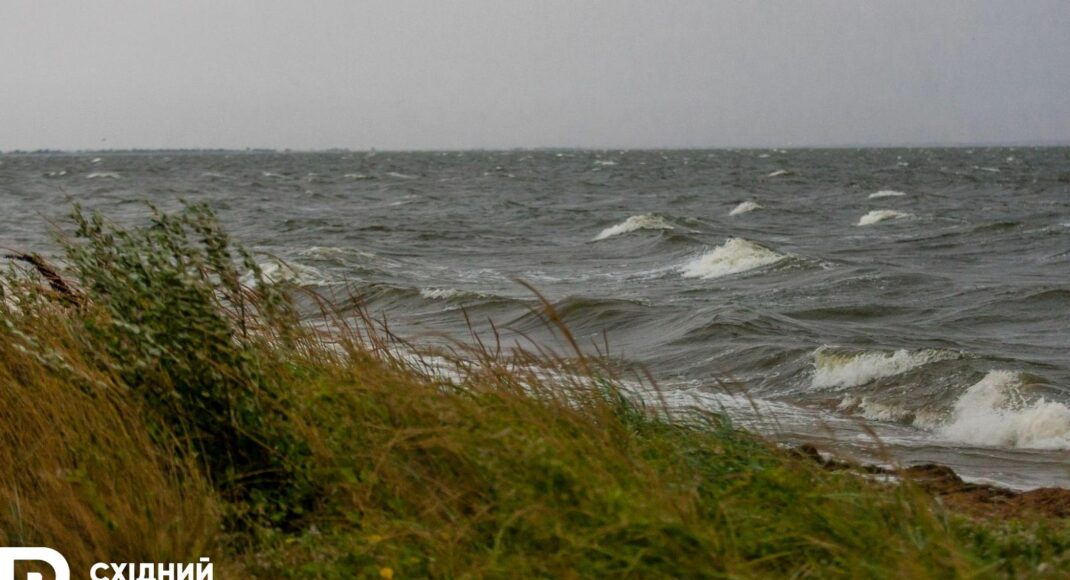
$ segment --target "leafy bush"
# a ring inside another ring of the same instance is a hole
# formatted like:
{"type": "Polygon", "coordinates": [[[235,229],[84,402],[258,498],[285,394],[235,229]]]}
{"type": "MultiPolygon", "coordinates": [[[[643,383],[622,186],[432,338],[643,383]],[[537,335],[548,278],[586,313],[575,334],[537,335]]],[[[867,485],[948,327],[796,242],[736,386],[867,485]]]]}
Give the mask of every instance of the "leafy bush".
{"type": "Polygon", "coordinates": [[[84,317],[86,335],[103,356],[98,358],[141,396],[157,420],[189,450],[204,462],[210,479],[229,497],[245,502],[244,511],[280,522],[305,510],[313,492],[301,472],[309,449],[294,430],[285,409],[290,396],[285,381],[285,351],[271,347],[271,341],[287,343],[297,320],[284,286],[267,281],[251,255],[239,249],[236,256],[213,214],[201,205],[189,205],[179,214],[168,215],[152,209],[150,225],[129,230],[106,221],[99,213],[88,216],[77,206],[74,212],[75,238],[65,243],[66,257],[97,315],[84,317]],[[255,285],[252,289],[242,284],[241,266],[250,273],[255,285]]]}

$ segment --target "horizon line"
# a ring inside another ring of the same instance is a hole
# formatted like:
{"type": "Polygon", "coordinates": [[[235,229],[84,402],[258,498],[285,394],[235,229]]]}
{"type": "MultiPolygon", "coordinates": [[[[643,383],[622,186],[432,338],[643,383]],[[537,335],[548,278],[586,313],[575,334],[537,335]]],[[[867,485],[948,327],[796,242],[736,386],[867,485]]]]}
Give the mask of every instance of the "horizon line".
{"type": "Polygon", "coordinates": [[[628,146],[624,147],[604,146],[517,146],[509,147],[375,148],[355,148],[334,146],[310,148],[280,147],[149,147],[89,148],[59,148],[43,147],[31,149],[14,149],[0,150],[0,155],[117,153],[188,152],[270,153],[324,153],[333,152],[368,153],[499,152],[522,151],[710,151],[747,150],[819,150],[856,149],[950,149],[973,148],[1011,148],[1015,147],[1048,148],[1070,147],[1070,139],[1055,141],[969,142],[938,142],[893,144],[885,143],[849,144],[763,145],[730,146],[726,145],[696,146],[658,146],[644,147],[628,146]]]}

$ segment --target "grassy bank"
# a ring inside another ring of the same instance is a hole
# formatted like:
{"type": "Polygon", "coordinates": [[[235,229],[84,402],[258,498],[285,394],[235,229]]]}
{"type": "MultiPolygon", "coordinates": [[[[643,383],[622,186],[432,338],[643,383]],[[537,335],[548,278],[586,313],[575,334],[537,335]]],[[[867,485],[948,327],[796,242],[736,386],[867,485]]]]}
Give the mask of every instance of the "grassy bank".
{"type": "Polygon", "coordinates": [[[979,521],[949,512],[912,484],[888,485],[824,467],[736,429],[720,415],[696,411],[667,417],[656,405],[624,397],[610,365],[595,357],[576,356],[566,330],[560,329],[564,354],[463,344],[426,366],[355,308],[344,317],[324,303],[323,318],[336,330],[327,336],[299,323],[288,287],[265,280],[254,260],[231,244],[208,210],[194,206],[177,215],[154,214],[146,226],[123,230],[96,216],[75,215],[77,230],[65,243],[64,284],[31,263],[12,267],[4,279],[0,323],[0,505],[0,545],[47,545],[63,551],[77,574],[95,562],[190,561],[210,554],[220,577],[584,577],[619,576],[848,577],[1056,576],[1070,570],[1070,533],[1064,521],[979,521]]]}

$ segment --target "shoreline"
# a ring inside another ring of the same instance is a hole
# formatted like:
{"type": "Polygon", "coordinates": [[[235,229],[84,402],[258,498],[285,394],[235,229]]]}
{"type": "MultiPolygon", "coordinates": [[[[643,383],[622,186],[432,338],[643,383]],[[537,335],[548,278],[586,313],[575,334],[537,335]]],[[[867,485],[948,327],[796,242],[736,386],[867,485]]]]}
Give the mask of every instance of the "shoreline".
{"type": "Polygon", "coordinates": [[[823,452],[816,445],[805,443],[791,448],[791,452],[797,457],[811,461],[830,471],[854,472],[862,476],[884,476],[894,478],[890,485],[897,485],[903,481],[909,481],[939,501],[949,509],[976,519],[986,518],[1015,519],[1025,516],[1041,516],[1053,518],[1070,518],[1070,488],[1042,487],[1024,491],[989,483],[975,483],[966,481],[949,466],[936,463],[918,464],[897,469],[871,464],[851,462],[823,452]]]}

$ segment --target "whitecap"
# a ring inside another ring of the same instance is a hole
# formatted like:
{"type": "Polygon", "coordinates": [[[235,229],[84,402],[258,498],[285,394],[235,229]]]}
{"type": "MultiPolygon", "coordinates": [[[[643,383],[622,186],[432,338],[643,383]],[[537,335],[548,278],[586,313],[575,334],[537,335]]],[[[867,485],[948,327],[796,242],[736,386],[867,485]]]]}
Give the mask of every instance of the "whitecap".
{"type": "Polygon", "coordinates": [[[794,174],[790,170],[777,170],[767,174],[767,177],[774,177],[792,175],[794,174]]]}
{"type": "Polygon", "coordinates": [[[875,199],[895,197],[902,197],[906,195],[906,193],[900,191],[890,190],[882,190],[877,192],[873,193],[868,196],[869,199],[875,199]]]}
{"type": "Polygon", "coordinates": [[[913,215],[908,213],[894,210],[883,209],[881,210],[873,210],[861,217],[856,225],[862,226],[875,224],[886,220],[913,217],[913,215]]]}
{"type": "Polygon", "coordinates": [[[391,171],[386,173],[388,176],[400,179],[404,179],[408,180],[413,179],[417,179],[417,176],[396,172],[391,171]]]}
{"type": "Polygon", "coordinates": [[[94,172],[86,175],[86,179],[117,179],[121,178],[120,174],[113,172],[94,172]]]}
{"type": "Polygon", "coordinates": [[[373,258],[377,256],[374,253],[346,247],[322,246],[311,246],[298,252],[300,256],[313,259],[324,260],[334,260],[341,259],[348,256],[354,256],[366,258],[373,258]]]}
{"type": "MultiPolygon", "coordinates": [[[[284,262],[273,259],[259,264],[262,273],[265,280],[273,283],[288,282],[301,286],[325,286],[329,284],[329,280],[320,271],[313,267],[292,262],[284,262]]],[[[244,285],[252,285],[257,281],[251,273],[247,273],[241,280],[244,285]]]]}
{"type": "Polygon", "coordinates": [[[814,389],[843,389],[862,385],[883,378],[902,374],[915,368],[934,362],[962,357],[958,352],[929,349],[917,351],[910,351],[902,349],[891,352],[873,352],[851,353],[838,352],[824,345],[814,352],[814,373],[811,384],[814,389]]]}
{"type": "Polygon", "coordinates": [[[594,241],[602,240],[622,234],[638,230],[671,230],[675,227],[663,217],[652,214],[642,214],[629,217],[623,222],[602,230],[594,239],[594,241]]]}
{"type": "Polygon", "coordinates": [[[734,216],[760,209],[764,207],[756,202],[748,200],[737,205],[734,209],[729,212],[729,216],[734,216]]]}
{"type": "Polygon", "coordinates": [[[423,288],[419,291],[421,298],[428,300],[449,300],[465,296],[476,296],[474,294],[453,288],[423,288]]]}
{"type": "Polygon", "coordinates": [[[788,257],[763,246],[741,238],[731,238],[721,245],[683,265],[680,269],[683,277],[715,278],[744,272],[770,265],[778,262],[788,257]]]}
{"type": "Polygon", "coordinates": [[[1041,398],[1027,403],[1022,392],[1022,382],[1019,373],[1002,370],[994,370],[968,389],[955,403],[949,420],[937,429],[936,436],[944,440],[968,444],[1043,449],[1070,449],[1070,409],[1066,405],[1041,398]]]}

